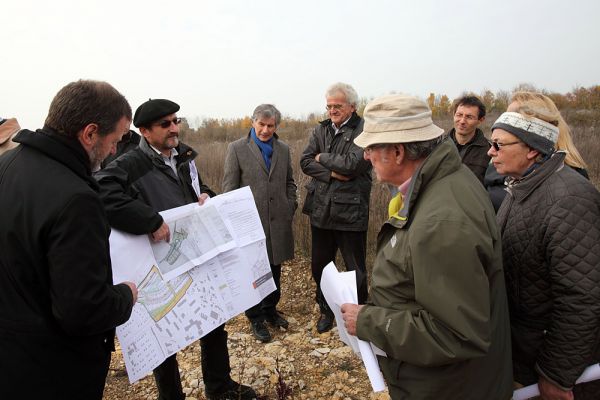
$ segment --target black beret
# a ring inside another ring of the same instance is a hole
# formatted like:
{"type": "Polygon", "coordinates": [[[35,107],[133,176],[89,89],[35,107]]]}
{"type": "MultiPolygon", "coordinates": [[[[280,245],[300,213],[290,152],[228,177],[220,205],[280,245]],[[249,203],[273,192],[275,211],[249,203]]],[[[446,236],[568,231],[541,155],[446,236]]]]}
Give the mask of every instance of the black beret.
{"type": "Polygon", "coordinates": [[[133,123],[135,127],[145,126],[167,115],[175,113],[181,109],[179,105],[169,100],[163,99],[150,99],[139,106],[135,112],[133,120],[133,123]]]}

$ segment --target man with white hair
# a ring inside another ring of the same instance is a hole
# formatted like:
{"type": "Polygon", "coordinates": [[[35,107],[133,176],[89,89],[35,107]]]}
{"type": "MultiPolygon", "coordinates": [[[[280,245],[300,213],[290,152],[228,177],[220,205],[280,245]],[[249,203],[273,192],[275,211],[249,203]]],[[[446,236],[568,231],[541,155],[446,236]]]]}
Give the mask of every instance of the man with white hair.
{"type": "Polygon", "coordinates": [[[390,95],[373,100],[366,106],[364,131],[354,142],[365,150],[365,158],[370,160],[379,180],[398,187],[398,195],[390,202],[389,217],[380,230],[370,289],[370,302],[366,305],[342,304],[342,313],[349,333],[374,344],[385,351],[388,357],[378,357],[392,399],[439,399],[452,400],[509,399],[512,393],[512,378],[508,313],[502,265],[501,243],[493,209],[484,188],[462,162],[455,146],[431,120],[431,111],[421,99],[405,95],[390,95]]]}
{"type": "Polygon", "coordinates": [[[366,242],[369,212],[368,208],[372,181],[370,163],[363,159],[363,150],[352,142],[362,132],[363,120],[356,112],[358,96],[352,86],[344,83],[336,83],[326,90],[326,108],[330,118],[320,123],[313,131],[310,140],[301,157],[300,164],[303,172],[312,178],[307,187],[307,194],[302,212],[310,216],[312,242],[311,261],[312,274],[316,284],[316,300],[322,313],[316,327],[320,334],[333,328],[333,315],[324,298],[320,288],[320,281],[323,269],[330,262],[335,260],[339,248],[347,270],[354,270],[356,275],[359,304],[367,301],[366,242]]]}

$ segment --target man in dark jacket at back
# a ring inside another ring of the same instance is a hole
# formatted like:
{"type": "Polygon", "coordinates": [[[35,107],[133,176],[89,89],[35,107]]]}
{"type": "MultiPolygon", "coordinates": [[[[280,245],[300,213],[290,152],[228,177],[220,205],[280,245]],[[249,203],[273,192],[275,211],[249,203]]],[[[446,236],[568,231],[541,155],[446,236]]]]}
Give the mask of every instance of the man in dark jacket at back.
{"type": "Polygon", "coordinates": [[[102,168],[106,167],[108,164],[123,154],[138,147],[141,137],[140,135],[133,130],[129,130],[122,138],[117,144],[115,153],[108,156],[102,163],[102,168]]]}
{"type": "Polygon", "coordinates": [[[347,270],[354,270],[356,274],[358,297],[359,304],[364,304],[368,296],[366,262],[366,242],[369,213],[369,203],[372,180],[371,175],[371,164],[363,158],[363,150],[352,142],[362,131],[364,121],[356,112],[358,96],[353,87],[344,83],[336,83],[328,88],[325,95],[327,103],[326,107],[330,118],[320,123],[314,130],[300,160],[302,171],[312,178],[307,187],[307,193],[302,213],[309,215],[311,227],[311,265],[313,278],[316,284],[316,300],[320,308],[321,314],[317,324],[317,331],[321,333],[331,330],[333,326],[333,315],[324,298],[320,288],[320,281],[323,269],[330,261],[335,261],[337,250],[341,252],[347,270]]]}
{"type": "Polygon", "coordinates": [[[463,163],[471,170],[482,184],[490,158],[487,152],[490,146],[479,126],[484,122],[486,113],[486,108],[479,98],[472,96],[464,96],[454,101],[454,128],[449,131],[448,135],[457,147],[463,163]]]}
{"type": "MultiPolygon", "coordinates": [[[[138,147],[121,156],[96,175],[101,188],[101,196],[107,210],[109,221],[114,228],[137,235],[149,234],[154,241],[170,240],[169,228],[158,212],[194,202],[202,203],[216,193],[203,184],[195,165],[196,151],[178,140],[180,120],[176,114],[180,107],[174,102],[163,99],[153,99],[140,105],[134,115],[134,125],[139,128],[143,137],[138,147]]],[[[222,325],[203,336],[200,342],[202,374],[205,386],[206,396],[209,400],[242,399],[253,399],[257,396],[250,387],[239,384],[231,379],[229,358],[227,346],[227,333],[222,325]]],[[[176,354],[168,358],[153,371],[159,392],[159,400],[181,400],[185,398],[182,388],[176,354]]]]}
{"type": "Polygon", "coordinates": [[[107,155],[115,152],[115,145],[129,128],[131,109],[125,98],[108,83],[84,80],[67,84],[53,99],[43,128],[36,131],[22,130],[14,139],[21,146],[0,156],[0,399],[40,398],[47,399],[101,399],[114,343],[114,328],[128,320],[137,297],[137,287],[129,282],[113,286],[108,238],[110,230],[102,204],[98,196],[98,186],[91,173],[107,155]]]}

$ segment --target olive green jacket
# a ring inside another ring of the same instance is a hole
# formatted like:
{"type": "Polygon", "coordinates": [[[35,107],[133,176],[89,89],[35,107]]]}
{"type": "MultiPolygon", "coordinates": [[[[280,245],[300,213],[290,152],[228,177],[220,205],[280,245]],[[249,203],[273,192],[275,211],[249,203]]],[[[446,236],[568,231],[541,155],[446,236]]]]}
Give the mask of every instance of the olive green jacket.
{"type": "Polygon", "coordinates": [[[502,249],[495,214],[486,191],[473,174],[463,165],[455,147],[450,140],[446,140],[435,149],[414,174],[398,219],[394,218],[384,224],[378,236],[377,253],[372,275],[370,303],[361,309],[357,323],[357,337],[374,343],[388,354],[378,358],[393,399],[477,400],[486,399],[509,399],[512,393],[512,371],[509,321],[502,263],[502,249]]]}

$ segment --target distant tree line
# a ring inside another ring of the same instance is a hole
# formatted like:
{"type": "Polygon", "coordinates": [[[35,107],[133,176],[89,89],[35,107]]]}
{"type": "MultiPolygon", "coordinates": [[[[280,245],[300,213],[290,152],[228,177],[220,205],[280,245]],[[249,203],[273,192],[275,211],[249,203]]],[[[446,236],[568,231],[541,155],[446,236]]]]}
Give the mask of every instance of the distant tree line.
{"type": "MultiPolygon", "coordinates": [[[[521,91],[540,92],[551,98],[555,103],[559,109],[567,111],[570,110],[600,110],[600,85],[588,87],[577,87],[570,92],[563,94],[542,89],[538,89],[534,85],[527,83],[522,83],[517,86],[510,92],[502,90],[495,93],[488,89],[483,90],[480,94],[469,92],[464,92],[460,95],[475,95],[479,97],[485,105],[488,112],[493,113],[500,113],[506,110],[512,94],[517,91],[521,91]]],[[[452,101],[444,94],[440,94],[430,93],[427,100],[434,116],[444,116],[451,115],[453,110],[452,101]]]]}
{"type": "MultiPolygon", "coordinates": [[[[548,96],[556,103],[557,107],[569,115],[575,121],[580,119],[594,123],[600,120],[600,85],[588,87],[578,87],[565,94],[539,89],[528,83],[523,83],[516,86],[511,92],[502,90],[495,93],[487,88],[480,93],[464,92],[460,95],[471,94],[478,96],[486,106],[487,112],[491,114],[498,114],[506,110],[513,92],[518,91],[527,91],[540,92],[548,96]],[[582,115],[578,116],[575,111],[582,115]]],[[[181,127],[181,136],[185,142],[192,138],[200,138],[204,142],[232,142],[248,132],[251,126],[251,119],[249,115],[244,117],[227,119],[223,118],[206,118],[195,122],[196,128],[190,128],[189,121],[185,121],[181,127]]],[[[301,140],[307,137],[307,132],[320,121],[327,118],[326,113],[312,113],[302,118],[284,117],[278,130],[279,134],[287,140],[301,140]]],[[[443,119],[452,115],[452,100],[446,94],[436,94],[432,92],[427,99],[434,118],[443,119]]],[[[361,116],[366,104],[373,98],[360,98],[357,111],[361,116]]]]}

